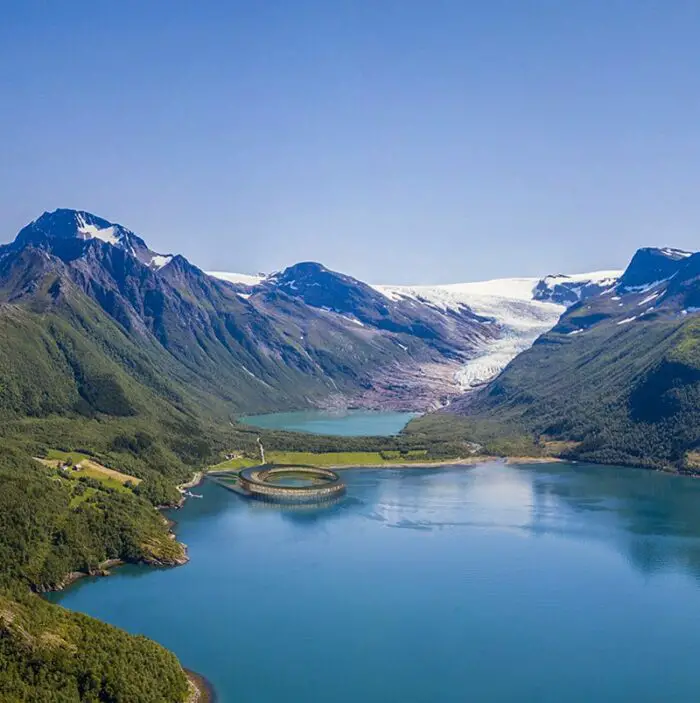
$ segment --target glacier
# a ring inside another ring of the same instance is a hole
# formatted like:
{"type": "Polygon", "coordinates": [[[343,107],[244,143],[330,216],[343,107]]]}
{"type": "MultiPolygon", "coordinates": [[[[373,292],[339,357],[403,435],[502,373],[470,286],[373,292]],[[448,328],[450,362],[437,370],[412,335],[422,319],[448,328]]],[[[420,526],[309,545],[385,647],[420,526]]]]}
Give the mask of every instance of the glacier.
{"type": "MultiPolygon", "coordinates": [[[[505,278],[473,282],[433,285],[371,285],[373,289],[392,301],[404,300],[448,314],[470,311],[486,319],[487,323],[497,326],[499,331],[495,338],[478,342],[473,349],[473,356],[456,371],[454,381],[459,391],[467,391],[485,383],[497,376],[513,358],[530,347],[538,337],[552,329],[568,306],[563,302],[556,302],[558,286],[565,285],[569,296],[579,300],[583,298],[587,288],[593,287],[600,291],[612,290],[622,272],[615,269],[570,275],[559,274],[542,277],[505,278]]],[[[210,276],[233,283],[254,287],[266,280],[266,276],[223,272],[207,272],[210,276]]]]}

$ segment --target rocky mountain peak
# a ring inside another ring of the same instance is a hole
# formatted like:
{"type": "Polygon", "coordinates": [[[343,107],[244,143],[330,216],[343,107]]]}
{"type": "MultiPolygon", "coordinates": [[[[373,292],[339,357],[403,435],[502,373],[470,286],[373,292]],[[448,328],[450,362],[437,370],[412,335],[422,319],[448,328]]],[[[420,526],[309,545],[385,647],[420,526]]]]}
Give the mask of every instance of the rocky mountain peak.
{"type": "Polygon", "coordinates": [[[599,271],[593,273],[573,275],[559,274],[549,275],[538,281],[533,290],[533,300],[556,303],[568,307],[581,301],[600,294],[615,285],[620,275],[620,271],[599,271]]]}
{"type": "MultiPolygon", "coordinates": [[[[84,240],[97,239],[114,246],[127,247],[131,238],[139,239],[136,235],[120,225],[105,220],[88,212],[62,208],[49,212],[45,212],[38,218],[22,229],[15,240],[21,243],[32,241],[36,243],[43,239],[70,239],[75,238],[84,240]]],[[[143,240],[138,240],[144,245],[143,240]]]]}
{"type": "Polygon", "coordinates": [[[333,271],[316,262],[302,262],[291,266],[278,273],[273,274],[263,281],[261,285],[281,291],[289,295],[303,299],[306,304],[336,312],[355,315],[360,319],[378,314],[383,315],[387,313],[387,300],[370,286],[350,276],[333,271]]]}
{"type": "Polygon", "coordinates": [[[49,212],[45,212],[38,218],[23,228],[16,237],[14,244],[21,247],[31,244],[47,247],[59,256],[69,254],[70,258],[78,256],[95,243],[100,243],[119,248],[136,258],[143,264],[157,270],[171,262],[172,256],[159,254],[149,249],[144,240],[130,230],[119,224],[111,222],[86,211],[62,208],[49,212]],[[85,244],[82,248],[75,246],[76,240],[85,244]]]}
{"type": "Polygon", "coordinates": [[[693,255],[689,252],[672,248],[661,248],[645,247],[637,251],[619,281],[619,289],[623,292],[631,291],[649,286],[671,278],[687,263],[687,259],[693,255]]]}

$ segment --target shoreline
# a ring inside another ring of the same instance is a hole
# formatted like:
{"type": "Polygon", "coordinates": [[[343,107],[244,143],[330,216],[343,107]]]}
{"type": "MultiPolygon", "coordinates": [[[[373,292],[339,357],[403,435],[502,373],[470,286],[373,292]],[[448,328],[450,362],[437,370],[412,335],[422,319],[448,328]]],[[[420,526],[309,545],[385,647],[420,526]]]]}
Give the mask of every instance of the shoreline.
{"type": "Polygon", "coordinates": [[[65,590],[81,579],[92,577],[105,577],[111,575],[111,569],[125,565],[128,563],[120,559],[108,559],[98,564],[97,568],[88,572],[76,571],[68,573],[61,582],[51,587],[43,587],[32,589],[39,594],[57,592],[65,590]]]}
{"type": "Polygon", "coordinates": [[[214,688],[208,680],[202,675],[190,669],[183,667],[184,672],[187,677],[191,690],[190,695],[185,703],[216,703],[216,696],[214,688]]]}
{"type": "MultiPolygon", "coordinates": [[[[315,468],[329,469],[335,471],[345,470],[380,469],[428,469],[455,466],[471,466],[484,463],[501,462],[509,465],[518,464],[538,464],[571,462],[571,460],[550,456],[538,456],[534,457],[516,456],[476,455],[477,456],[448,459],[436,461],[413,461],[393,462],[389,461],[371,464],[315,464],[311,463],[303,465],[315,468]]],[[[213,467],[202,473],[202,480],[210,475],[214,477],[218,474],[226,474],[237,473],[243,469],[233,468],[227,468],[217,469],[213,467]]],[[[264,465],[253,466],[244,468],[259,468],[264,465]]],[[[269,466],[277,466],[277,464],[270,464],[269,466]]]]}
{"type": "MultiPolygon", "coordinates": [[[[130,564],[151,567],[173,568],[185,564],[189,561],[185,545],[183,544],[185,551],[184,561],[166,564],[149,561],[129,562],[119,559],[108,559],[98,564],[97,568],[88,572],[70,571],[61,582],[51,587],[44,587],[33,589],[38,597],[44,597],[47,593],[63,591],[71,587],[80,580],[90,577],[109,577],[112,573],[112,569],[130,564]]],[[[202,675],[180,664],[187,678],[190,692],[184,703],[216,703],[217,699],[216,692],[213,685],[202,675]]],[[[174,529],[177,523],[164,517],[168,528],[168,532],[172,539],[178,539],[174,529]]],[[[179,509],[184,503],[187,497],[183,495],[181,500],[177,505],[161,506],[155,508],[160,512],[170,509],[179,509]]],[[[206,471],[198,471],[190,483],[192,487],[203,482],[206,471]]],[[[159,641],[153,640],[157,644],[164,647],[159,641]]]]}
{"type": "Polygon", "coordinates": [[[196,486],[202,481],[205,471],[201,470],[195,472],[192,479],[190,481],[180,484],[176,486],[177,490],[182,493],[187,490],[196,486]]]}
{"type": "MultiPolygon", "coordinates": [[[[54,586],[34,589],[38,594],[62,591],[68,588],[81,579],[92,577],[106,577],[110,575],[112,569],[127,565],[170,568],[184,565],[190,561],[185,543],[181,543],[184,554],[183,559],[167,563],[144,559],[140,561],[130,562],[118,558],[108,559],[99,563],[96,568],[88,572],[80,571],[69,572],[59,583],[54,586]]],[[[183,495],[177,504],[156,506],[156,510],[160,512],[168,531],[169,539],[176,540],[177,536],[174,530],[177,523],[173,520],[165,517],[162,513],[166,510],[175,510],[181,508],[188,496],[183,495]]],[[[202,482],[206,474],[205,470],[196,471],[191,480],[187,483],[178,485],[176,488],[181,492],[202,482]]]]}
{"type": "MultiPolygon", "coordinates": [[[[466,467],[489,463],[500,463],[504,465],[535,464],[576,463],[576,461],[552,456],[508,456],[478,455],[464,458],[428,462],[405,462],[359,465],[335,465],[321,467],[339,471],[368,469],[372,470],[391,469],[438,469],[448,467],[466,467]]],[[[190,686],[190,692],[184,703],[217,703],[217,696],[214,687],[204,676],[181,665],[190,686]]],[[[104,577],[111,575],[111,569],[132,563],[117,559],[109,559],[99,564],[97,569],[89,573],[83,572],[70,572],[57,587],[39,589],[35,591],[40,597],[45,593],[64,590],[70,587],[77,581],[84,578],[97,576],[104,577]]],[[[178,490],[198,485],[208,478],[209,474],[228,473],[236,470],[230,469],[212,471],[207,467],[196,472],[189,483],[177,485],[178,490]]],[[[179,566],[189,560],[187,555],[184,562],[165,564],[143,561],[134,564],[152,567],[161,566],[167,568],[179,566]]],[[[188,496],[183,495],[177,505],[157,506],[158,511],[179,509],[183,505],[188,496]]],[[[178,522],[163,517],[167,521],[171,538],[178,539],[174,530],[178,522]]],[[[647,467],[624,467],[628,468],[642,468],[648,470],[647,467]]],[[[615,465],[598,464],[602,466],[613,466],[615,465]]],[[[678,475],[683,475],[678,472],[672,472],[678,475]]]]}
{"type": "Polygon", "coordinates": [[[369,464],[354,465],[350,464],[320,465],[310,465],[316,468],[327,468],[334,471],[343,470],[384,469],[423,469],[440,468],[454,466],[472,466],[484,463],[501,462],[509,465],[518,464],[562,463],[571,460],[545,456],[535,457],[511,456],[507,457],[491,455],[480,455],[478,456],[429,462],[424,461],[369,464]]]}

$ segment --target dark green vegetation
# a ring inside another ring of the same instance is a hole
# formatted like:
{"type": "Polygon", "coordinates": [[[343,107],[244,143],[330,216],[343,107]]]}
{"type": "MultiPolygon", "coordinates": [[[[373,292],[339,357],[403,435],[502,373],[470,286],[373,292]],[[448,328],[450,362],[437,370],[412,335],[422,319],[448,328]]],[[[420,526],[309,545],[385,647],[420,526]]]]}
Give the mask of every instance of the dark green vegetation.
{"type": "Polygon", "coordinates": [[[700,316],[700,255],[666,259],[661,267],[658,254],[643,250],[635,258],[615,291],[569,308],[553,331],[544,336],[529,350],[517,357],[496,380],[479,392],[455,404],[451,410],[463,417],[431,417],[413,423],[412,429],[434,430],[471,438],[499,434],[546,451],[553,446],[560,455],[606,463],[627,464],[682,470],[697,470],[697,452],[700,447],[700,316]],[[669,280],[657,281],[660,275],[669,276],[669,280]]]}
{"type": "Polygon", "coordinates": [[[45,703],[76,701],[96,702],[100,701],[158,703],[169,703],[185,700],[188,693],[187,680],[175,656],[147,638],[130,636],[118,629],[83,615],[66,611],[62,608],[51,605],[32,595],[17,595],[11,599],[0,594],[0,700],[45,703]]]}
{"type": "Polygon", "coordinates": [[[175,657],[146,638],[132,637],[112,627],[45,603],[31,591],[59,587],[77,573],[97,573],[105,561],[118,560],[173,564],[185,559],[181,545],[168,537],[163,518],[145,498],[105,487],[93,479],[74,480],[60,470],[46,467],[7,449],[0,457],[0,689],[1,701],[183,701],[187,688],[185,676],[175,657]]]}
{"type": "Polygon", "coordinates": [[[168,536],[164,519],[147,500],[131,492],[104,487],[98,480],[87,478],[74,480],[62,470],[45,467],[32,460],[7,454],[0,457],[0,560],[3,566],[0,584],[9,588],[17,584],[37,590],[54,588],[62,584],[69,573],[96,571],[102,562],[113,559],[159,563],[176,563],[184,558],[183,548],[168,536]]]}

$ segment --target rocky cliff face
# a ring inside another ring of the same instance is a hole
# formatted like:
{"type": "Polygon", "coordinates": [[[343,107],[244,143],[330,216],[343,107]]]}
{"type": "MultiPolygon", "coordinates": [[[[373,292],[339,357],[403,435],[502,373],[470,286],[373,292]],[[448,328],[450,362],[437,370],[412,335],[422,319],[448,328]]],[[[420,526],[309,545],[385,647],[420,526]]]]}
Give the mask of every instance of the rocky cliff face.
{"type": "Polygon", "coordinates": [[[674,275],[684,266],[691,253],[671,248],[642,248],[637,251],[619,281],[619,291],[624,292],[633,292],[642,288],[660,283],[674,275]]]}

